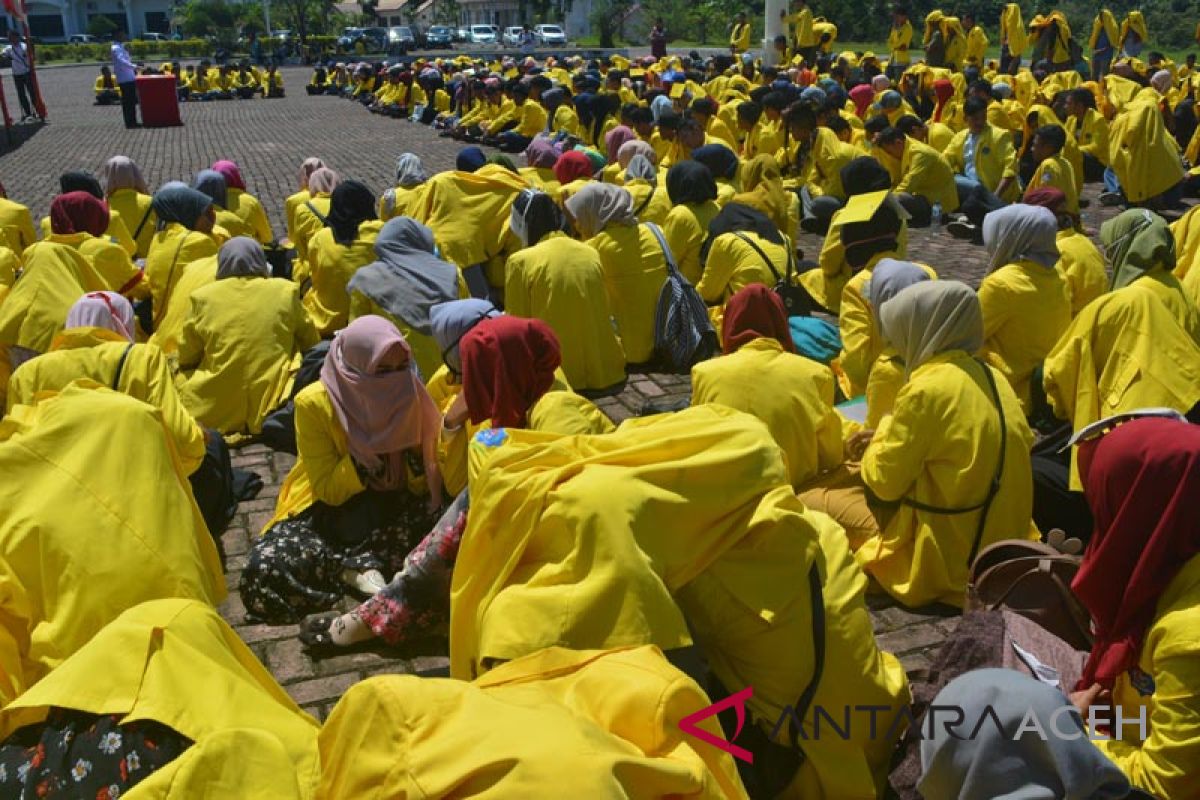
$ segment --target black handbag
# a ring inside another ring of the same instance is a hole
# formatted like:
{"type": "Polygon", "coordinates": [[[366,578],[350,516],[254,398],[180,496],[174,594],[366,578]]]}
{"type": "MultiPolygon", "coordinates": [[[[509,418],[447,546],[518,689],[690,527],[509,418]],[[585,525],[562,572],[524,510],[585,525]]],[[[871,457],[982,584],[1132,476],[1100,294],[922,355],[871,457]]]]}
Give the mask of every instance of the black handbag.
{"type": "Polygon", "coordinates": [[[797,316],[809,316],[817,307],[811,296],[805,288],[793,281],[794,252],[788,240],[784,236],[784,246],[787,252],[787,263],[784,276],[780,276],[772,261],[760,246],[742,232],[733,232],[736,236],[755,250],[768,267],[776,281],[773,291],[779,296],[783,303],[788,317],[797,316]]]}

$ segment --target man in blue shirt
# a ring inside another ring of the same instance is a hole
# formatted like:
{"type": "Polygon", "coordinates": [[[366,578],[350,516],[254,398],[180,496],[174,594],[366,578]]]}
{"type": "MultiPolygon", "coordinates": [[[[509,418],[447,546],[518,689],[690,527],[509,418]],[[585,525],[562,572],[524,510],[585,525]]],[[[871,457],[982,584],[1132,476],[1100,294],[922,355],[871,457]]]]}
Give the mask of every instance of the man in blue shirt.
{"type": "Polygon", "coordinates": [[[136,128],[141,127],[137,119],[136,71],[130,55],[124,45],[127,37],[124,31],[117,31],[114,35],[111,48],[112,68],[117,82],[121,90],[122,107],[125,128],[136,128]]]}

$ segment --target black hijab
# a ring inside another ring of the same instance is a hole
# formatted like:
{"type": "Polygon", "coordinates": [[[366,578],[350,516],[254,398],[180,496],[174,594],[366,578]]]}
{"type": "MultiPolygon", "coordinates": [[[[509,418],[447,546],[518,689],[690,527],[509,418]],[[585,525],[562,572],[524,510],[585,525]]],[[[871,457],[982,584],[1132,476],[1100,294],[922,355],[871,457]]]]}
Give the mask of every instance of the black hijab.
{"type": "Polygon", "coordinates": [[[667,173],[666,181],[669,198],[674,205],[698,203],[717,199],[717,188],[713,176],[708,167],[696,161],[684,160],[670,167],[667,173]]]}
{"type": "Polygon", "coordinates": [[[64,194],[77,191],[83,191],[101,200],[105,199],[105,195],[98,179],[90,173],[85,171],[70,171],[60,175],[60,193],[64,194]]]}
{"type": "Polygon", "coordinates": [[[326,219],[327,226],[332,229],[335,241],[345,247],[353,243],[357,235],[359,226],[362,222],[376,218],[376,199],[368,187],[357,180],[347,180],[338,185],[331,195],[330,209],[326,219]]]}
{"type": "Polygon", "coordinates": [[[762,212],[755,208],[740,203],[730,202],[709,222],[708,235],[701,249],[700,256],[701,264],[706,264],[709,250],[713,241],[722,234],[734,232],[751,232],[774,244],[784,245],[785,241],[775,224],[762,212]]]}
{"type": "Polygon", "coordinates": [[[732,149],[722,144],[715,143],[702,146],[692,151],[691,158],[707,167],[714,177],[730,180],[736,176],[739,165],[739,159],[732,149]]]}

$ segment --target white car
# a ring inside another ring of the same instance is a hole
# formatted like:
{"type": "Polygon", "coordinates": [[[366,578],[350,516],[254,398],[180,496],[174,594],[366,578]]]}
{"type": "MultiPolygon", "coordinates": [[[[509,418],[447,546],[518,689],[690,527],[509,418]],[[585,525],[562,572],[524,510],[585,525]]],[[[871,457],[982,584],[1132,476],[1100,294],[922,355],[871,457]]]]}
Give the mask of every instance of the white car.
{"type": "Polygon", "coordinates": [[[165,34],[156,32],[145,32],[140,37],[143,41],[164,42],[168,41],[169,37],[165,34]]]}
{"type": "Polygon", "coordinates": [[[535,27],[535,35],[540,42],[545,45],[558,46],[567,44],[567,39],[564,31],[561,26],[553,24],[542,24],[535,27]]]}
{"type": "Polygon", "coordinates": [[[99,43],[100,40],[95,36],[88,34],[77,34],[69,36],[68,40],[68,44],[92,44],[99,43]]]}
{"type": "Polygon", "coordinates": [[[469,42],[477,44],[495,44],[497,41],[496,30],[493,25],[479,24],[477,25],[471,25],[469,29],[469,42]]]}
{"type": "Polygon", "coordinates": [[[511,26],[504,29],[503,36],[503,43],[508,46],[516,47],[520,45],[523,28],[519,26],[511,26]]]}

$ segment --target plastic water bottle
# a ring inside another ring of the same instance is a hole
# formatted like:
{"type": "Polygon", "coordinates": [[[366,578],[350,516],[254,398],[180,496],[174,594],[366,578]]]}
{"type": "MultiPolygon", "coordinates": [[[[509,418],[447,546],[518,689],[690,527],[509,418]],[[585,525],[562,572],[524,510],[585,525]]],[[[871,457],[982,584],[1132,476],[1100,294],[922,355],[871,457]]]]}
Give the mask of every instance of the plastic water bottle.
{"type": "Polygon", "coordinates": [[[943,221],[943,212],[941,202],[935,202],[932,207],[931,214],[931,227],[937,229],[941,228],[943,221]]]}

